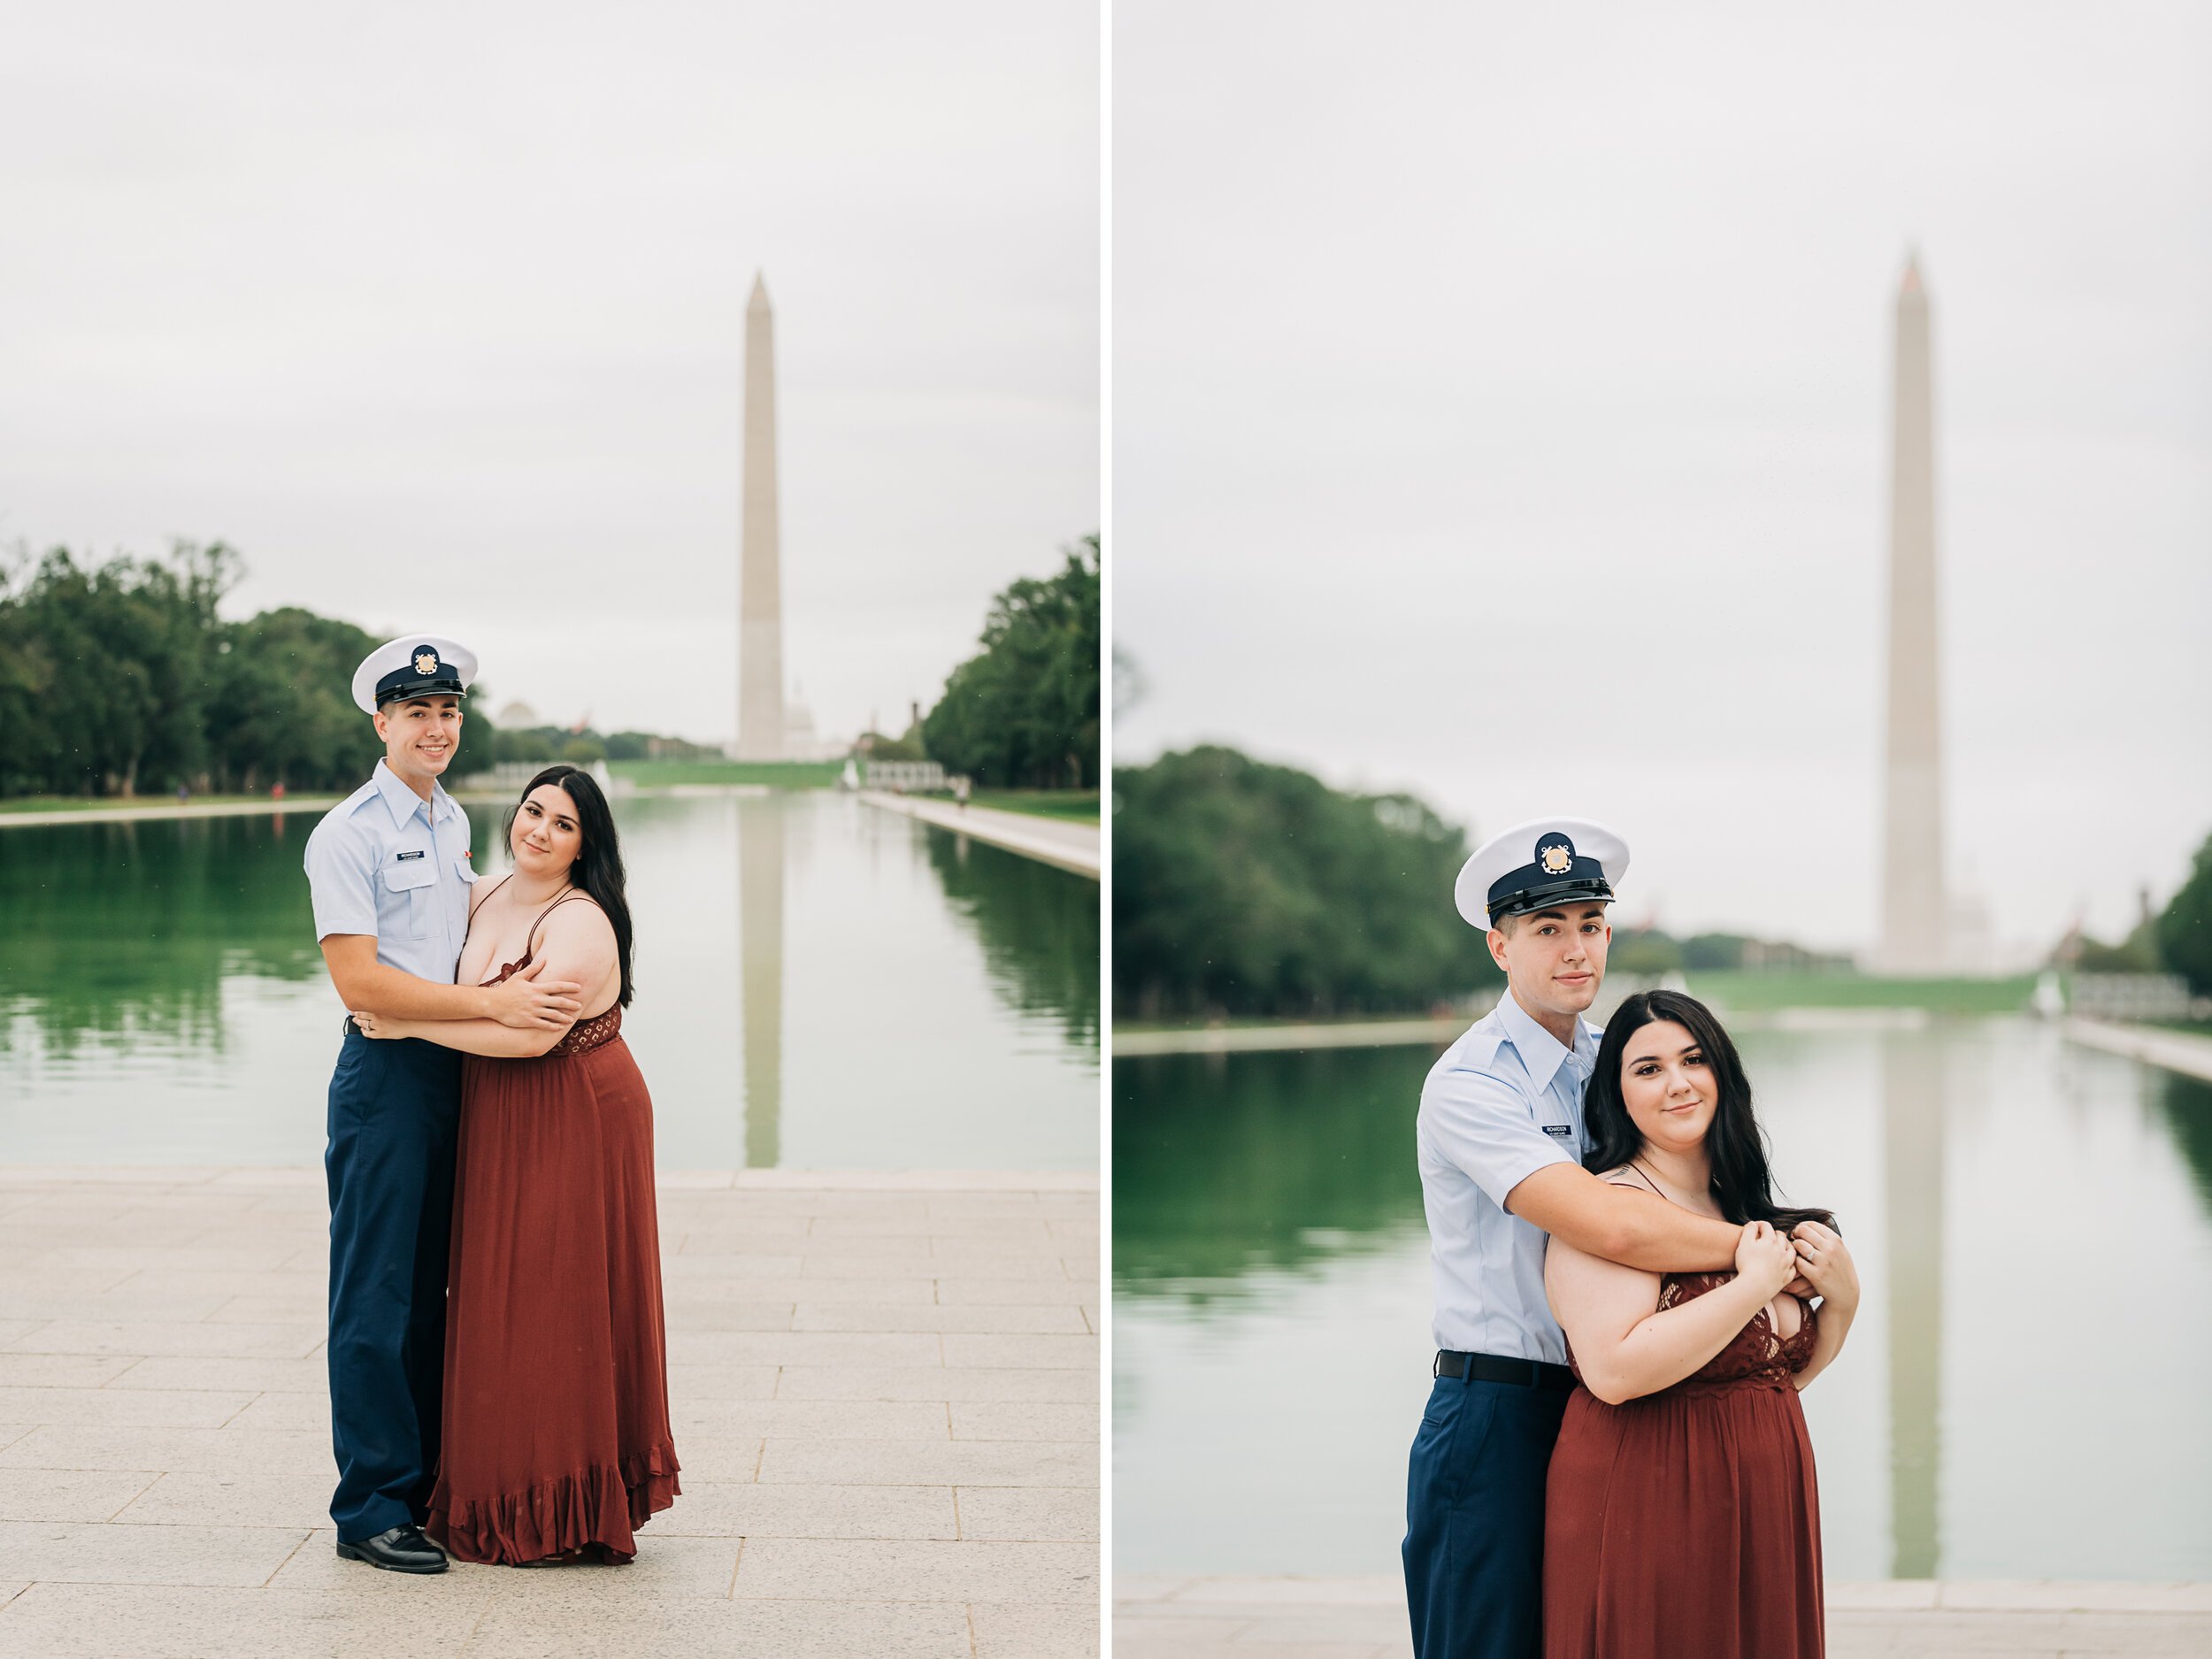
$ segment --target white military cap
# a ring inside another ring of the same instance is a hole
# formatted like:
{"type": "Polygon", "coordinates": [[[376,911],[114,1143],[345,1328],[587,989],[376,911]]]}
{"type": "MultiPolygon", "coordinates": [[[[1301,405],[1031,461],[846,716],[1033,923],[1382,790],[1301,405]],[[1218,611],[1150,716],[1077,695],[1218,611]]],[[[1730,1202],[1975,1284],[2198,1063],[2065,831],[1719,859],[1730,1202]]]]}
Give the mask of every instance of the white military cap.
{"type": "Polygon", "coordinates": [[[357,707],[372,714],[388,702],[443,695],[462,695],[477,673],[476,654],[448,638],[424,634],[410,634],[395,639],[372,651],[357,668],[351,682],[351,695],[357,707]]]}
{"type": "Polygon", "coordinates": [[[1464,864],[1455,883],[1455,896],[1459,913],[1475,927],[1488,930],[1496,918],[1585,900],[1610,901],[1629,864],[1627,844],[1613,831],[1586,818],[1537,818],[1501,833],[1478,849],[1464,864]]]}

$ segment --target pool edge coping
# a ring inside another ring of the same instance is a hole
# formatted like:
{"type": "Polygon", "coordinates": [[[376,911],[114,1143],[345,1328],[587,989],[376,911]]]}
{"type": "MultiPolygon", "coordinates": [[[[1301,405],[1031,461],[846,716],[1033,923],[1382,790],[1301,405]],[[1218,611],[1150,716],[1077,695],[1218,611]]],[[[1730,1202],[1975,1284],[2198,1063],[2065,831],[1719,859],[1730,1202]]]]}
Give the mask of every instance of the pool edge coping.
{"type": "MultiPolygon", "coordinates": [[[[1830,1581],[1825,1587],[1826,1604],[1831,1610],[1874,1611],[2100,1613],[2212,1613],[2212,1581],[1891,1579],[1830,1581]]],[[[1116,1577],[1113,1599],[1116,1609],[1195,1612],[1206,1609],[1364,1607],[1403,1605],[1403,1580],[1396,1574],[1329,1577],[1269,1575],[1131,1575],[1116,1577]]]]}

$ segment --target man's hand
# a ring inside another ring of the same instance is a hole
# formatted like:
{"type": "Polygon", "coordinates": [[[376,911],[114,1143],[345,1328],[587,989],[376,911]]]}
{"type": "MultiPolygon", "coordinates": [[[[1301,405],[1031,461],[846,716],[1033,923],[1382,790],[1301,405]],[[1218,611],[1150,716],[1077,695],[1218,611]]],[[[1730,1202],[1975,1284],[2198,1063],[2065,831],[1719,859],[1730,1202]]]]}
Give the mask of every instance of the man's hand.
{"type": "Polygon", "coordinates": [[[539,960],[503,983],[487,989],[487,1017],[515,1029],[563,1029],[573,1025],[581,1013],[580,985],[568,981],[540,981],[537,978],[546,964],[539,960]]]}
{"type": "Polygon", "coordinates": [[[1861,1292],[1855,1264],[1839,1234],[1819,1223],[1808,1221],[1794,1229],[1793,1239],[1803,1274],[1824,1302],[1848,1317],[1857,1310],[1861,1292]]]}

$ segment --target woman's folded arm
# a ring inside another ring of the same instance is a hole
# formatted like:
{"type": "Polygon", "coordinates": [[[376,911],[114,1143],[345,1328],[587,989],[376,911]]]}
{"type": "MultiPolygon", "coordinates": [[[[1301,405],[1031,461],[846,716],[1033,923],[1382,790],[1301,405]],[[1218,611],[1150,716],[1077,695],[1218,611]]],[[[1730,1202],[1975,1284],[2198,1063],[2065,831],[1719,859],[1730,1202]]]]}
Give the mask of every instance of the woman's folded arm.
{"type": "Polygon", "coordinates": [[[1692,1375],[1721,1351],[1765,1303],[1755,1284],[1740,1278],[1670,1310],[1658,1309],[1662,1277],[1587,1254],[1555,1238],[1547,1248],[1546,1274],[1548,1299],[1570,1342],[1584,1383],[1594,1395],[1613,1405],[1657,1392],[1692,1375]]]}

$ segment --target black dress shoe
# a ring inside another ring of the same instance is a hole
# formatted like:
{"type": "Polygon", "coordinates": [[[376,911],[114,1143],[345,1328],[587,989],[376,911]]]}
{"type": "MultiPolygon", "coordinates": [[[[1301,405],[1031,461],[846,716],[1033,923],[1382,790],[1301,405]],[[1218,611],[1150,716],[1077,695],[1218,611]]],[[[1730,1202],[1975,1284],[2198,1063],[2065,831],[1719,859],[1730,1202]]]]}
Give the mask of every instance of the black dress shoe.
{"type": "Polygon", "coordinates": [[[363,1560],[382,1570],[422,1574],[444,1572],[449,1564],[446,1554],[413,1524],[405,1524],[356,1542],[337,1541],[336,1553],[341,1559],[363,1560]]]}

